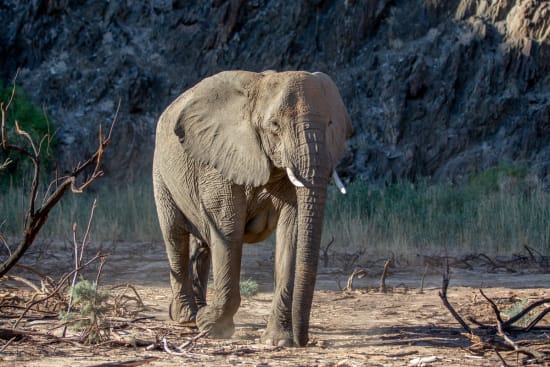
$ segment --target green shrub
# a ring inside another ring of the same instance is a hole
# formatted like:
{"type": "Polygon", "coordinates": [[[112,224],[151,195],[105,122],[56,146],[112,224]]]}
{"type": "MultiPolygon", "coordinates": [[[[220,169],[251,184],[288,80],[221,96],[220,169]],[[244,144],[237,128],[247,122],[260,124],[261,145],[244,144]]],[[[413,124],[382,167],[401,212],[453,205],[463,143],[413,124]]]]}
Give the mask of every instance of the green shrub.
{"type": "MultiPolygon", "coordinates": [[[[47,172],[53,159],[53,149],[55,145],[55,140],[53,137],[53,128],[44,111],[32,103],[30,99],[21,87],[16,87],[13,100],[6,115],[6,124],[8,137],[11,144],[16,144],[32,151],[32,149],[28,141],[16,133],[15,128],[15,122],[17,121],[21,129],[29,134],[37,148],[40,149],[40,155],[43,172],[47,172]]],[[[0,172],[0,188],[5,189],[10,183],[21,184],[30,174],[31,163],[17,152],[11,152],[7,155],[0,147],[0,162],[4,162],[9,157],[13,162],[4,170],[0,172]]],[[[12,91],[12,87],[6,85],[0,80],[0,102],[6,106],[11,97],[12,91]]]]}
{"type": "Polygon", "coordinates": [[[109,328],[105,326],[106,320],[106,314],[109,309],[106,303],[109,297],[109,293],[98,290],[95,282],[92,283],[83,279],[76,283],[69,291],[72,302],[72,307],[77,311],[63,312],[60,313],[60,319],[73,329],[82,333],[82,336],[88,343],[93,344],[109,339],[109,328]]]}
{"type": "Polygon", "coordinates": [[[258,293],[258,283],[255,281],[251,279],[245,279],[247,280],[242,280],[240,283],[240,292],[243,297],[248,298],[252,297],[258,293]]]}

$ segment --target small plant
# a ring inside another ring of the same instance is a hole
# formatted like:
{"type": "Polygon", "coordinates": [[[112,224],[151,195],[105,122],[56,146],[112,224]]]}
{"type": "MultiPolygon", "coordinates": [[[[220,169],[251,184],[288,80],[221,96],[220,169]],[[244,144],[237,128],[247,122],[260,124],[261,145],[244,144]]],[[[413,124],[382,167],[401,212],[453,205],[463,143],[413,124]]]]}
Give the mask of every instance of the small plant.
{"type": "Polygon", "coordinates": [[[240,282],[240,291],[241,295],[247,298],[249,298],[257,294],[258,292],[258,283],[255,281],[251,279],[247,279],[240,282]]]}
{"type": "MultiPolygon", "coordinates": [[[[512,318],[518,314],[522,311],[523,311],[527,304],[528,300],[529,299],[523,299],[513,304],[509,309],[502,311],[502,313],[509,317],[507,318],[512,318]]],[[[519,325],[523,327],[527,326],[532,320],[532,317],[529,313],[521,318],[516,322],[519,325]]]]}
{"type": "Polygon", "coordinates": [[[72,300],[72,307],[78,311],[64,312],[60,313],[60,319],[67,324],[73,329],[81,332],[82,339],[91,344],[94,344],[109,339],[109,329],[105,327],[106,321],[106,314],[108,311],[107,301],[109,297],[109,293],[98,290],[95,282],[92,283],[87,280],[82,279],[69,289],[69,293],[72,300]]]}

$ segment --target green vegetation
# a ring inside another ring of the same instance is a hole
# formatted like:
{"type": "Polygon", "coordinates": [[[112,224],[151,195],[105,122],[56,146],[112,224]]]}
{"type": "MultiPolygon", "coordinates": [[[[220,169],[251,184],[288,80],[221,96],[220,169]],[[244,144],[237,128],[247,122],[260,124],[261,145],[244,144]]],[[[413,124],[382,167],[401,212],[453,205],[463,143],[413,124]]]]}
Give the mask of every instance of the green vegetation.
{"type": "MultiPolygon", "coordinates": [[[[520,300],[515,303],[508,309],[501,312],[508,317],[508,319],[512,318],[518,314],[525,309],[529,300],[527,299],[520,300]]],[[[518,320],[515,324],[522,327],[526,327],[532,321],[534,316],[532,312],[531,312],[518,320]]]]}
{"type": "Polygon", "coordinates": [[[255,281],[251,279],[247,279],[245,280],[241,280],[240,285],[240,292],[243,297],[248,298],[252,297],[258,293],[258,283],[255,281]]]}
{"type": "MultiPolygon", "coordinates": [[[[29,142],[15,132],[15,122],[17,121],[21,129],[29,134],[35,143],[37,149],[40,149],[42,165],[43,169],[46,173],[53,157],[53,153],[52,149],[55,145],[51,123],[48,119],[44,111],[32,103],[21,87],[16,87],[14,97],[7,114],[7,132],[11,143],[26,147],[29,146],[29,142]]],[[[30,162],[25,159],[21,159],[19,153],[12,152],[7,156],[0,148],[0,162],[4,162],[9,157],[13,162],[4,170],[0,172],[0,189],[5,189],[10,183],[20,185],[28,172],[31,166],[30,162]]],[[[12,92],[12,86],[6,86],[0,79],[0,101],[6,105],[10,100],[12,92]]]]}
{"type": "Polygon", "coordinates": [[[59,318],[73,329],[82,333],[83,338],[90,344],[94,344],[109,339],[109,329],[104,326],[105,320],[105,316],[109,308],[106,303],[109,297],[109,293],[97,290],[97,283],[82,279],[78,282],[69,290],[73,305],[76,311],[66,312],[61,312],[59,318]]]}
{"type": "Polygon", "coordinates": [[[326,216],[325,239],[334,237],[337,244],[349,249],[365,248],[369,252],[376,252],[386,254],[390,251],[397,253],[444,253],[454,254],[469,252],[508,255],[522,251],[524,245],[546,252],[550,250],[550,196],[531,182],[524,170],[508,166],[500,166],[471,177],[468,183],[461,186],[446,184],[431,185],[425,182],[413,183],[405,182],[381,188],[355,183],[348,187],[348,195],[343,197],[334,192],[330,193],[326,216]]]}
{"type": "MultiPolygon", "coordinates": [[[[363,248],[367,253],[387,254],[391,251],[397,254],[436,253],[457,254],[475,252],[497,255],[508,255],[521,252],[525,245],[547,254],[550,250],[550,196],[535,185],[522,169],[503,165],[471,177],[468,182],[460,186],[445,184],[411,183],[405,182],[381,188],[358,182],[349,185],[347,195],[343,196],[331,188],[325,217],[326,221],[323,244],[335,237],[333,250],[353,252],[363,248]]],[[[72,223],[78,223],[83,226],[87,222],[92,201],[97,197],[97,203],[92,230],[92,240],[125,241],[162,241],[153,198],[152,185],[149,179],[145,179],[140,183],[123,186],[104,185],[101,190],[65,197],[52,212],[44,229],[44,236],[70,240],[72,223]]],[[[7,191],[0,192],[0,230],[9,235],[18,235],[23,217],[23,211],[27,204],[26,194],[12,184],[7,191]]]]}

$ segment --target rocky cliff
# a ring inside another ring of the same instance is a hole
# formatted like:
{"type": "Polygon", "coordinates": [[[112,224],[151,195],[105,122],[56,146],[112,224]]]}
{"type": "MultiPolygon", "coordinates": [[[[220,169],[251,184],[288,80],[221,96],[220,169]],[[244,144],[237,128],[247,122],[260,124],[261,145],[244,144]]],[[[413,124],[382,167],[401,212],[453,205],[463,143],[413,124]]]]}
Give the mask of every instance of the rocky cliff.
{"type": "Polygon", "coordinates": [[[0,3],[0,76],[8,81],[20,67],[18,81],[38,104],[44,105],[57,124],[60,158],[66,165],[94,148],[97,125],[111,121],[119,97],[123,102],[115,142],[106,163],[108,173],[114,177],[138,177],[149,172],[152,153],[155,121],[161,111],[173,98],[205,76],[227,69],[299,69],[324,71],[335,79],[351,114],[355,131],[348,154],[340,166],[341,176],[379,182],[430,177],[435,180],[461,181],[467,174],[505,162],[524,166],[546,188],[550,188],[550,2],[531,0],[229,0],[134,0],[118,1],[66,0],[5,0],[0,3]]]}

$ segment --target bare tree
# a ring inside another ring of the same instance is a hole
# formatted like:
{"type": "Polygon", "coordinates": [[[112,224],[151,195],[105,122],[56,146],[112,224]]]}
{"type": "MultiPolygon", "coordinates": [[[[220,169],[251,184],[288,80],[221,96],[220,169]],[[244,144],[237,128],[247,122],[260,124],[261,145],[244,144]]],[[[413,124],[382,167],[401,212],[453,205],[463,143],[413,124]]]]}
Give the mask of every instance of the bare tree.
{"type": "MultiPolygon", "coordinates": [[[[117,119],[120,103],[116,111],[107,136],[103,136],[101,125],[99,127],[99,140],[97,150],[82,163],[78,164],[68,175],[56,178],[49,186],[53,189],[48,190],[44,199],[38,202],[38,193],[41,170],[40,152],[46,136],[37,145],[29,133],[22,129],[15,120],[15,132],[25,140],[28,146],[24,147],[20,144],[12,144],[9,138],[6,124],[8,111],[13,101],[15,90],[15,83],[14,81],[10,99],[6,104],[0,102],[1,116],[1,147],[6,152],[17,152],[23,157],[31,161],[33,169],[33,178],[28,197],[29,202],[25,217],[24,226],[21,238],[15,250],[11,251],[4,236],[0,232],[0,240],[8,249],[9,254],[7,259],[0,264],[0,277],[7,273],[21,258],[32,244],[47,219],[49,213],[52,209],[69,190],[73,192],[82,192],[103,173],[100,168],[101,159],[105,148],[109,145],[114,125],[117,119]],[[79,185],[76,178],[84,176],[86,171],[93,170],[79,185]]],[[[0,170],[5,168],[11,163],[9,159],[0,164],[0,170]]]]}

